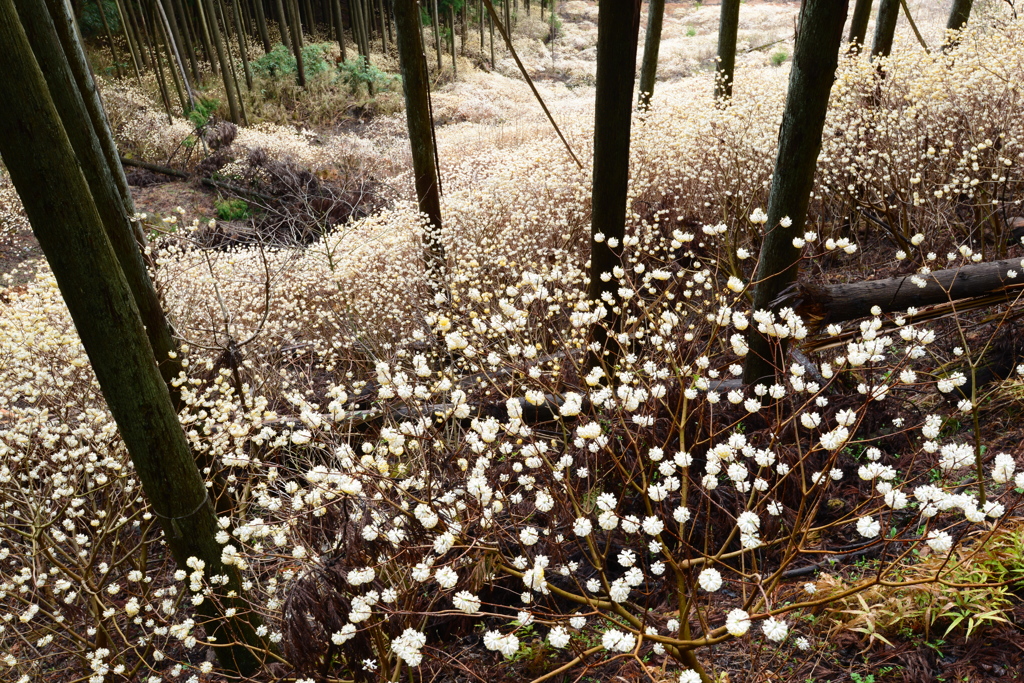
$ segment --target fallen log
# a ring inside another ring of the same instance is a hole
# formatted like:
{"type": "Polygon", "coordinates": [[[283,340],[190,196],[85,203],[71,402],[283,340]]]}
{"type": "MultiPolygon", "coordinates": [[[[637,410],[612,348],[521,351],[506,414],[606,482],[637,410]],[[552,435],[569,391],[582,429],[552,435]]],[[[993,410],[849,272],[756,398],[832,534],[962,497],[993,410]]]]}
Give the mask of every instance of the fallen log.
{"type": "MultiPolygon", "coordinates": [[[[123,157],[119,159],[123,166],[131,166],[147,170],[156,173],[184,179],[193,179],[194,176],[182,171],[168,167],[123,157]]],[[[268,195],[208,177],[198,177],[198,182],[207,186],[226,190],[240,196],[247,196],[260,198],[268,201],[272,199],[268,195]]]]}
{"type": "Polygon", "coordinates": [[[828,325],[872,315],[872,309],[877,306],[884,313],[905,313],[908,309],[952,302],[986,295],[1005,294],[1000,300],[1013,300],[1024,288],[1024,260],[1016,258],[986,263],[973,264],[921,274],[844,284],[822,286],[798,282],[789,288],[773,303],[773,307],[791,306],[803,319],[809,330],[816,332],[828,325]]]}

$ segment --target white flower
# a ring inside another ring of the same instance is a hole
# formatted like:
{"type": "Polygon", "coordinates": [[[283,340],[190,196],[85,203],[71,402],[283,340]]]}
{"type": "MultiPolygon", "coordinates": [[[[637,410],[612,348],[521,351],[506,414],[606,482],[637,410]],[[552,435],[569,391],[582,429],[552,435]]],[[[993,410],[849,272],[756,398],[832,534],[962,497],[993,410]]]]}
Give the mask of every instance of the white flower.
{"type": "Polygon", "coordinates": [[[617,629],[611,629],[602,635],[602,645],[608,650],[614,652],[629,652],[636,646],[636,639],[634,635],[630,633],[624,633],[617,629]]]}
{"type": "Polygon", "coordinates": [[[659,518],[652,516],[648,516],[643,521],[642,526],[645,533],[651,536],[655,536],[661,533],[664,529],[664,523],[659,518]]]}
{"type": "Polygon", "coordinates": [[[582,538],[587,536],[592,532],[593,526],[591,521],[586,518],[577,518],[572,529],[577,536],[582,538]]]}
{"type": "Polygon", "coordinates": [[[860,518],[857,523],[857,531],[866,538],[873,538],[879,535],[880,531],[880,522],[872,517],[866,516],[860,518]]]}
{"type": "Polygon", "coordinates": [[[952,547],[953,541],[952,537],[946,532],[933,530],[929,534],[926,541],[927,545],[937,554],[944,555],[948,553],[952,547]]]}
{"type": "Polygon", "coordinates": [[[580,616],[575,616],[570,619],[570,626],[577,630],[583,629],[586,624],[586,617],[580,616]]]}
{"type": "Polygon", "coordinates": [[[770,640],[776,642],[781,642],[786,638],[788,631],[788,626],[785,621],[776,619],[775,617],[770,617],[762,624],[762,629],[766,637],[770,640]]]}
{"type": "Polygon", "coordinates": [[[734,609],[728,613],[725,626],[727,631],[732,635],[738,637],[746,634],[749,629],[751,624],[749,614],[745,611],[741,609],[734,609]]]}
{"type": "Polygon", "coordinates": [[[494,631],[487,631],[484,636],[484,644],[487,649],[500,652],[505,658],[510,658],[518,652],[520,643],[518,638],[514,634],[502,635],[498,632],[494,631]]]}
{"type": "Polygon", "coordinates": [[[458,581],[458,575],[451,567],[445,566],[436,570],[435,575],[435,579],[442,589],[449,589],[455,586],[458,581]]]}
{"type": "Polygon", "coordinates": [[[407,628],[403,633],[392,642],[391,648],[395,655],[404,661],[411,667],[416,667],[421,663],[422,659],[421,649],[425,644],[426,640],[426,636],[422,633],[411,628],[407,628]]]}
{"type": "Polygon", "coordinates": [[[622,577],[612,582],[609,588],[609,596],[612,601],[616,603],[621,603],[628,599],[630,591],[630,586],[622,577]]]}
{"type": "Polygon", "coordinates": [[[679,683],[701,683],[702,680],[699,673],[691,669],[686,669],[680,672],[679,683]]]}
{"type": "Polygon", "coordinates": [[[520,531],[520,539],[523,544],[527,546],[533,546],[539,539],[539,531],[534,527],[526,527],[520,531]]]}
{"type": "Polygon", "coordinates": [[[453,596],[453,604],[456,608],[468,614],[474,614],[479,611],[481,604],[480,598],[467,591],[460,591],[453,596]]]}
{"type": "Polygon", "coordinates": [[[992,473],[992,477],[995,482],[1001,484],[1007,483],[1013,476],[1015,469],[1015,462],[1013,456],[1005,453],[1000,453],[996,455],[992,473]]]}
{"type": "Polygon", "coordinates": [[[561,626],[555,626],[548,632],[548,641],[552,647],[560,649],[565,647],[570,642],[570,634],[561,626]]]}
{"type": "Polygon", "coordinates": [[[750,511],[745,512],[740,514],[737,520],[737,526],[741,533],[752,534],[756,534],[760,525],[760,520],[758,515],[750,511]]]}
{"type": "Polygon", "coordinates": [[[714,592],[720,589],[723,583],[722,577],[719,571],[713,568],[705,568],[698,576],[698,582],[702,589],[708,592],[714,592]]]}
{"type": "Polygon", "coordinates": [[[341,630],[332,634],[331,639],[335,645],[342,645],[356,635],[356,628],[352,623],[344,625],[341,630]]]}

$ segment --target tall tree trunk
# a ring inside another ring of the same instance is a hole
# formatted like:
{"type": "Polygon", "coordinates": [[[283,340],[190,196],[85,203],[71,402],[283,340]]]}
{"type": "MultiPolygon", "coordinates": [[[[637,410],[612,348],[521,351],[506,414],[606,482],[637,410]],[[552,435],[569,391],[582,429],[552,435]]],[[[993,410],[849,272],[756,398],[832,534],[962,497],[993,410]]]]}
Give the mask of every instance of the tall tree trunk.
{"type": "Polygon", "coordinates": [[[969,20],[971,11],[973,6],[973,0],[953,0],[953,3],[947,24],[947,30],[961,30],[969,20]]]}
{"type": "Polygon", "coordinates": [[[22,23],[72,147],[90,184],[90,190],[104,228],[146,328],[148,338],[176,409],[181,409],[180,391],[171,384],[182,370],[180,359],[171,359],[171,353],[177,351],[177,345],[142,256],[139,225],[133,223],[134,205],[115,147],[111,156],[112,138],[71,16],[62,0],[47,0],[46,6],[38,0],[15,0],[22,23]]]}
{"type": "Polygon", "coordinates": [[[141,71],[142,65],[135,37],[130,23],[128,22],[125,10],[123,6],[123,0],[116,0],[116,4],[118,11],[119,19],[132,57],[134,70],[139,84],[141,85],[141,71]]]}
{"type": "Polygon", "coordinates": [[[257,28],[264,47],[265,53],[269,53],[273,48],[269,35],[264,7],[262,0],[254,0],[254,10],[257,28]]]}
{"type": "Polygon", "coordinates": [[[244,675],[254,674],[260,664],[249,648],[266,649],[256,633],[258,618],[246,608],[238,569],[222,564],[217,516],[159,372],[143,324],[103,225],[85,178],[11,0],[0,0],[0,51],[5,58],[0,78],[0,128],[8,133],[0,137],[0,153],[24,205],[30,223],[51,268],[151,508],[160,521],[165,540],[178,566],[185,570],[190,556],[205,561],[206,576],[226,575],[227,584],[213,587],[216,599],[205,599],[197,610],[212,622],[209,627],[219,643],[232,644],[216,649],[224,667],[244,675]]]}
{"type": "Polygon", "coordinates": [[[145,37],[141,26],[136,16],[133,4],[130,0],[123,0],[124,9],[128,16],[128,20],[132,28],[142,66],[149,68],[150,65],[149,56],[146,50],[145,37]]]}
{"type": "Polygon", "coordinates": [[[210,31],[213,35],[213,39],[228,101],[230,120],[235,123],[241,125],[243,121],[239,106],[237,89],[232,74],[232,70],[220,26],[214,0],[198,0],[205,7],[206,21],[210,31]]]}
{"type": "Polygon", "coordinates": [[[168,120],[169,125],[173,125],[173,118],[171,101],[161,58],[159,41],[160,27],[155,21],[152,12],[144,6],[140,6],[140,15],[143,19],[143,26],[149,32],[152,25],[149,42],[155,75],[168,120]]]}
{"type": "Polygon", "coordinates": [[[457,65],[456,42],[454,8],[449,7],[449,25],[450,39],[451,57],[453,68],[453,77],[457,80],[458,74],[457,65]]]}
{"type": "Polygon", "coordinates": [[[275,6],[279,31],[282,43],[289,51],[293,50],[288,19],[284,4],[288,0],[275,0],[275,6]]]}
{"type": "Polygon", "coordinates": [[[232,35],[233,32],[224,9],[223,1],[219,0],[215,4],[215,10],[219,15],[219,22],[224,28],[224,32],[228,36],[224,39],[228,62],[227,65],[235,91],[237,95],[237,100],[241,118],[241,125],[247,125],[247,117],[236,67],[230,48],[232,35]]]}
{"type": "Polygon", "coordinates": [[[603,304],[609,311],[609,315],[593,326],[591,340],[598,345],[598,350],[589,356],[588,366],[612,364],[616,355],[614,335],[619,328],[621,315],[618,278],[611,275],[622,262],[629,170],[630,135],[636,60],[641,9],[641,0],[599,0],[597,54],[592,202],[591,261],[588,297],[594,306],[603,304]],[[607,282],[603,278],[605,273],[611,278],[607,282]]]}
{"type": "Polygon", "coordinates": [[[288,19],[291,29],[291,39],[293,47],[293,52],[296,58],[297,80],[299,86],[305,88],[306,86],[306,77],[302,52],[303,44],[302,26],[299,14],[299,10],[297,0],[285,0],[289,14],[288,19]]]}
{"type": "Polygon", "coordinates": [[[412,153],[413,169],[419,212],[427,217],[424,239],[427,277],[436,295],[446,293],[446,257],[441,235],[442,226],[440,200],[440,191],[434,133],[430,110],[429,78],[417,0],[394,0],[396,38],[405,97],[407,122],[412,153]]]}
{"type": "Polygon", "coordinates": [[[102,0],[97,0],[96,5],[100,15],[102,25],[106,34],[118,78],[123,77],[120,62],[120,57],[113,38],[113,34],[110,28],[106,15],[102,0]]]}
{"type": "Polygon", "coordinates": [[[159,0],[152,0],[152,20],[157,26],[156,35],[163,45],[164,51],[167,55],[168,67],[175,90],[178,96],[181,109],[184,115],[191,111],[190,101],[186,94],[181,78],[184,66],[176,58],[176,51],[173,45],[162,5],[159,0]]]}
{"type": "Polygon", "coordinates": [[[247,90],[252,90],[253,84],[253,78],[246,45],[246,35],[243,31],[241,16],[241,8],[238,0],[233,0],[234,16],[234,20],[240,53],[242,63],[247,87],[247,90]]]}
{"type": "Polygon", "coordinates": [[[181,8],[180,1],[171,0],[161,3],[169,25],[174,47],[180,60],[182,51],[188,59],[190,71],[194,80],[198,80],[200,76],[196,57],[194,52],[191,38],[187,30],[187,22],[184,18],[184,14],[177,11],[181,8]],[[182,19],[179,23],[178,17],[180,13],[182,19]]]}
{"type": "MultiPolygon", "coordinates": [[[[801,252],[793,244],[793,238],[803,234],[830,93],[835,76],[843,28],[847,14],[848,0],[805,0],[794,49],[793,62],[768,205],[766,230],[756,271],[753,310],[767,310],[782,290],[796,280],[801,252]],[[782,220],[787,217],[792,221],[790,227],[782,227],[782,220]]],[[[752,325],[748,338],[749,352],[746,358],[743,379],[748,385],[774,376],[776,368],[783,367],[784,345],[761,334],[752,325]]]]}
{"type": "Polygon", "coordinates": [[[343,62],[347,61],[347,53],[345,41],[343,18],[340,0],[331,0],[331,5],[334,18],[336,37],[339,46],[341,58],[343,62]]]}
{"type": "MultiPolygon", "coordinates": [[[[665,0],[650,0],[648,12],[648,18],[645,43],[639,85],[639,107],[648,109],[655,86],[665,5],[665,0]]],[[[529,12],[529,4],[527,3],[527,12],[529,12]]]]}
{"type": "Polygon", "coordinates": [[[211,66],[211,70],[215,76],[219,76],[220,74],[218,57],[214,46],[214,42],[211,36],[211,26],[206,16],[206,12],[204,6],[205,0],[196,0],[196,7],[198,15],[197,20],[199,27],[198,33],[201,37],[204,51],[211,66]]]}
{"type": "Polygon", "coordinates": [[[718,63],[716,73],[715,100],[726,100],[732,97],[735,68],[736,48],[741,0],[722,0],[718,48],[718,63]]]}
{"type": "MultiPolygon", "coordinates": [[[[170,24],[168,15],[166,11],[165,4],[169,7],[171,3],[166,3],[161,0],[157,0],[156,6],[168,45],[169,60],[178,66],[179,71],[175,77],[175,82],[180,95],[179,76],[187,95],[187,102],[183,102],[182,112],[186,114],[195,107],[195,96],[187,75],[185,64],[181,56],[181,50],[175,33],[171,32],[174,27],[170,24]]],[[[172,74],[175,73],[172,66],[172,74]]]]}
{"type": "MultiPolygon", "coordinates": [[[[953,0],[953,3],[947,25],[947,31],[958,31],[964,28],[969,19],[973,4],[973,0],[953,0]]],[[[943,43],[943,51],[949,51],[958,45],[959,39],[950,35],[943,43]]]]}
{"type": "Polygon", "coordinates": [[[873,45],[871,54],[872,58],[888,56],[891,52],[900,10],[900,0],[880,0],[873,45]]]}
{"type": "Polygon", "coordinates": [[[443,69],[443,53],[441,43],[440,30],[441,22],[439,16],[438,4],[437,0],[433,0],[433,4],[431,16],[432,24],[434,35],[438,69],[439,71],[443,69]]]}
{"type": "Polygon", "coordinates": [[[870,18],[872,8],[873,0],[856,0],[856,2],[851,20],[848,38],[851,49],[862,50],[865,44],[867,29],[870,18]]]}

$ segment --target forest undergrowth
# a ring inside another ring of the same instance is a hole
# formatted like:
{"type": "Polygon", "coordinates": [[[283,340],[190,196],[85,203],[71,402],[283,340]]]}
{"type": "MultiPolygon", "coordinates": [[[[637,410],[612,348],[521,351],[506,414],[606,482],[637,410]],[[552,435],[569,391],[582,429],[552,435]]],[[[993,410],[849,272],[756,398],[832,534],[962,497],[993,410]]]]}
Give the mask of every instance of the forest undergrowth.
{"type": "MultiPolygon", "coordinates": [[[[624,267],[614,272],[622,304],[614,363],[587,367],[588,333],[609,311],[587,299],[592,91],[585,81],[588,3],[568,2],[562,46],[580,56],[563,82],[542,86],[583,168],[578,168],[539,114],[504,121],[500,105],[531,106],[526,90],[501,71],[467,73],[437,94],[438,131],[447,272],[442,292],[424,273],[422,234],[396,118],[385,113],[355,133],[263,123],[235,131],[215,169],[220,182],[247,189],[252,230],[235,244],[209,241],[218,221],[185,212],[146,216],[155,281],[182,343],[182,422],[220,512],[224,562],[242,571],[246,601],[262,621],[264,680],[562,680],[548,674],[661,681],[850,679],[1014,679],[1024,668],[977,650],[979,636],[1020,648],[1023,474],[1018,419],[1024,409],[1018,288],[1011,282],[1002,301],[975,307],[934,306],[833,323],[794,302],[776,315],[749,309],[749,286],[757,259],[785,94],[786,68],[741,69],[729,106],[714,103],[710,74],[660,83],[650,110],[635,112],[624,267]],[[777,382],[744,389],[739,381],[750,326],[793,347],[777,382]]],[[[221,681],[198,607],[219,581],[198,562],[179,570],[169,558],[53,278],[44,264],[32,262],[33,278],[0,291],[0,676],[9,681],[221,681]]],[[[1023,22],[997,10],[978,15],[953,50],[924,52],[909,36],[881,64],[856,54],[840,59],[802,248],[802,283],[819,286],[900,275],[915,287],[932,271],[1001,259],[1024,259],[1012,219],[1024,216],[1023,22]]],[[[166,118],[137,85],[108,84],[103,96],[122,151],[193,172],[208,160],[193,121],[166,118]]],[[[699,22],[703,9],[674,19],[672,41],[699,22]]],[[[17,230],[17,201],[1,186],[0,204],[17,230]]]]}

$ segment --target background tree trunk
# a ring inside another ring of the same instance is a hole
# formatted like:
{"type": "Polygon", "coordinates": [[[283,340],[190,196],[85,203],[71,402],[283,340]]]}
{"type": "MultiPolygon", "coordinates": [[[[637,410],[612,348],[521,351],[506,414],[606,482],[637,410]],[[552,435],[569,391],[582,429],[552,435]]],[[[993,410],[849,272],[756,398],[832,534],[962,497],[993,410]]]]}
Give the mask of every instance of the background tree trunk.
{"type": "Polygon", "coordinates": [[[947,25],[947,30],[958,30],[962,29],[969,19],[973,4],[973,0],[953,0],[953,3],[947,25]]]}
{"type": "Polygon", "coordinates": [[[870,18],[872,8],[873,0],[856,0],[855,6],[851,20],[848,41],[852,47],[855,46],[858,51],[863,49],[865,42],[867,29],[870,18]]]}
{"type": "Polygon", "coordinates": [[[612,274],[615,268],[621,266],[629,173],[630,133],[641,0],[599,0],[597,53],[592,208],[590,280],[587,297],[593,302],[600,301],[611,313],[592,328],[592,342],[598,344],[598,350],[590,355],[588,362],[591,366],[605,364],[604,354],[615,356],[613,346],[616,342],[607,335],[617,330],[621,312],[617,276],[604,283],[602,274],[612,274]]]}
{"type": "Polygon", "coordinates": [[[432,120],[430,112],[428,67],[423,44],[418,2],[414,0],[394,0],[396,35],[406,106],[407,123],[412,151],[413,169],[419,210],[428,220],[424,237],[428,279],[437,293],[445,292],[446,258],[441,236],[441,224],[440,191],[432,120]]]}
{"type": "Polygon", "coordinates": [[[722,0],[718,48],[718,60],[716,72],[715,95],[715,100],[723,100],[731,98],[734,78],[739,16],[741,0],[722,0]]]}
{"type": "Polygon", "coordinates": [[[303,40],[302,27],[297,0],[285,0],[289,15],[288,19],[291,29],[291,36],[293,47],[293,52],[296,58],[297,78],[298,85],[305,88],[307,83],[302,52],[303,44],[303,40]]]}
{"type": "MultiPolygon", "coordinates": [[[[803,234],[830,93],[838,62],[838,55],[849,0],[805,0],[794,50],[793,63],[767,211],[766,234],[762,243],[755,281],[753,310],[767,310],[782,290],[796,280],[801,252],[792,244],[793,238],[803,234]],[[785,216],[792,221],[791,227],[785,229],[780,223],[785,216]]],[[[773,376],[777,367],[782,367],[784,345],[771,342],[752,325],[748,338],[749,352],[746,358],[743,379],[748,385],[773,376]]]]}
{"type": "Polygon", "coordinates": [[[900,10],[900,0],[880,0],[873,45],[871,54],[872,58],[888,56],[891,52],[900,10]]]}
{"type": "Polygon", "coordinates": [[[224,39],[219,26],[214,0],[198,0],[201,4],[201,11],[205,5],[205,20],[213,39],[219,64],[223,79],[229,108],[229,114],[231,121],[237,124],[242,124],[242,119],[238,103],[238,96],[232,76],[232,71],[226,51],[224,39]]]}
{"type": "Polygon", "coordinates": [[[134,301],[104,229],[85,178],[11,0],[0,0],[0,52],[6,56],[0,77],[0,95],[6,104],[0,110],[0,153],[24,205],[32,227],[54,275],[147,498],[164,531],[164,538],[177,564],[184,569],[190,556],[206,563],[206,576],[224,574],[229,583],[215,588],[218,600],[205,600],[198,610],[214,622],[208,626],[221,643],[237,643],[217,650],[223,666],[248,676],[261,665],[247,646],[265,648],[254,632],[259,620],[245,608],[238,569],[222,564],[216,515],[159,372],[134,301]],[[219,609],[238,608],[238,615],[227,619],[219,609]]]}
{"type": "MultiPolygon", "coordinates": [[[[639,85],[639,105],[643,108],[649,107],[655,86],[665,5],[665,0],[650,0],[648,11],[647,29],[639,85]]],[[[526,8],[529,12],[529,4],[526,8]]]]}

